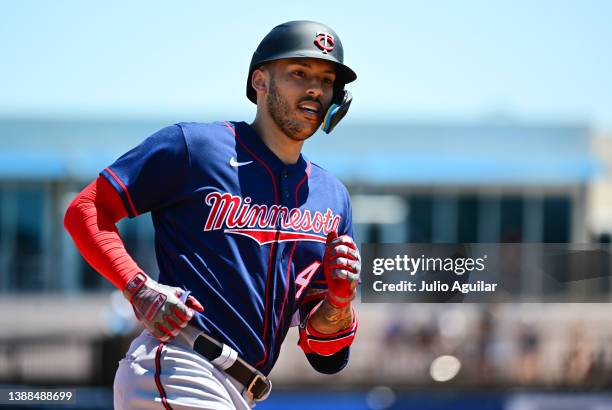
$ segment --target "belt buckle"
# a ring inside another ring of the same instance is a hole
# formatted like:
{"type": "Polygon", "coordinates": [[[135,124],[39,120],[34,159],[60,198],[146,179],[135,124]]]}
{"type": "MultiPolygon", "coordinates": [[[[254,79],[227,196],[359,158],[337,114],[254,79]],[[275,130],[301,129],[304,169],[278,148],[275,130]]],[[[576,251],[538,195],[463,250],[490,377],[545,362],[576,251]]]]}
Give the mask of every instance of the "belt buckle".
{"type": "Polygon", "coordinates": [[[271,392],[272,384],[270,380],[260,373],[256,373],[255,377],[254,377],[247,388],[247,392],[254,396],[253,397],[254,401],[258,402],[261,401],[266,400],[271,392]],[[264,391],[260,396],[257,396],[250,390],[254,387],[258,380],[261,380],[268,387],[264,391]]]}

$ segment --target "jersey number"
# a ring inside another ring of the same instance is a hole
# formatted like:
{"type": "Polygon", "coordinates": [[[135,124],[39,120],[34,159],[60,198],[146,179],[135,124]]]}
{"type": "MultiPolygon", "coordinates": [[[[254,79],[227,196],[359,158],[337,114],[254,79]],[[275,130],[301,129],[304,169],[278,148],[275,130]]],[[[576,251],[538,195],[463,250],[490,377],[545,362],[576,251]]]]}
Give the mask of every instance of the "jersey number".
{"type": "Polygon", "coordinates": [[[322,263],[319,261],[315,261],[310,265],[300,272],[296,277],[295,282],[298,288],[296,295],[296,299],[300,299],[299,298],[310,282],[313,276],[321,265],[322,263]]]}

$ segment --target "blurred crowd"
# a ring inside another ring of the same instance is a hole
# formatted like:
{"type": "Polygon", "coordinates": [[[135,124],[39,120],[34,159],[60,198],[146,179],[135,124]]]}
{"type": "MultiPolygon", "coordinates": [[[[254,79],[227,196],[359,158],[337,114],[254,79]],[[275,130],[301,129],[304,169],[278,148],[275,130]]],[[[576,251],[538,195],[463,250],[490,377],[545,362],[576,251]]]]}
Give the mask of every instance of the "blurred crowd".
{"type": "Polygon", "coordinates": [[[454,305],[395,306],[389,309],[390,314],[380,335],[377,360],[367,366],[382,379],[392,383],[407,384],[425,384],[437,381],[432,365],[438,357],[448,356],[455,357],[460,367],[443,380],[458,385],[483,386],[547,386],[556,387],[567,386],[600,388],[612,386],[612,318],[606,319],[606,305],[542,305],[536,304],[514,305],[454,305]]]}

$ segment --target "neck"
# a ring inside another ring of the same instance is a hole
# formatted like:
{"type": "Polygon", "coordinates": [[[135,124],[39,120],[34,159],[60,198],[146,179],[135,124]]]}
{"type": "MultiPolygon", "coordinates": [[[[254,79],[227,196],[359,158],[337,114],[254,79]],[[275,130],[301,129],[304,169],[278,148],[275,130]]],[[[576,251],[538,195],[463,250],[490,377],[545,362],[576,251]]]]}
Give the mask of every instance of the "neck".
{"type": "Polygon", "coordinates": [[[258,112],[255,119],[251,125],[259,135],[266,146],[285,164],[293,164],[297,163],[304,141],[297,141],[290,138],[283,132],[269,116],[264,116],[258,112]]]}

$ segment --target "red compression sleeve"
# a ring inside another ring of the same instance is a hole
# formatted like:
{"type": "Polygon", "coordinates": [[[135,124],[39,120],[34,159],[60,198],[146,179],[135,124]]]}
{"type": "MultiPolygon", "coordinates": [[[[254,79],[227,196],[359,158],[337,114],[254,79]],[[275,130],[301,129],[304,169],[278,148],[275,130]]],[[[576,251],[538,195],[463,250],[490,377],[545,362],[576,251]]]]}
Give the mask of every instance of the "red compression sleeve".
{"type": "Polygon", "coordinates": [[[100,176],[77,195],[69,206],[65,214],[64,223],[65,228],[69,232],[81,254],[89,264],[121,290],[124,290],[128,282],[137,274],[143,271],[129,255],[114,223],[128,215],[118,193],[104,177],[100,176]]]}

